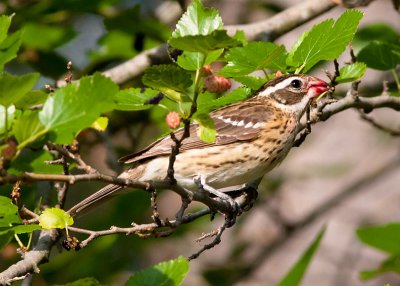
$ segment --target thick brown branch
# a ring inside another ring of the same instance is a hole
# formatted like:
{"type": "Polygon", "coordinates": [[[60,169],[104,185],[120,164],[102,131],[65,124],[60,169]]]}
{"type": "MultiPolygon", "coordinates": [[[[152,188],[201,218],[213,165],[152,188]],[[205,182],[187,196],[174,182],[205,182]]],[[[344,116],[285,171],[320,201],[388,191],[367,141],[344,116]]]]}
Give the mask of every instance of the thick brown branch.
{"type": "Polygon", "coordinates": [[[228,33],[232,35],[238,30],[244,31],[248,40],[262,39],[264,40],[271,41],[293,29],[303,24],[329,10],[337,5],[330,0],[305,0],[307,1],[302,1],[297,4],[265,20],[249,24],[227,26],[228,33]]]}
{"type": "Polygon", "coordinates": [[[43,263],[47,261],[52,247],[55,243],[59,236],[57,230],[51,230],[49,231],[41,231],[40,234],[39,239],[35,247],[30,251],[23,254],[23,259],[12,265],[7,269],[0,274],[0,285],[8,285],[15,280],[16,277],[23,277],[30,273],[34,272],[38,273],[39,271],[38,266],[43,263]]]}

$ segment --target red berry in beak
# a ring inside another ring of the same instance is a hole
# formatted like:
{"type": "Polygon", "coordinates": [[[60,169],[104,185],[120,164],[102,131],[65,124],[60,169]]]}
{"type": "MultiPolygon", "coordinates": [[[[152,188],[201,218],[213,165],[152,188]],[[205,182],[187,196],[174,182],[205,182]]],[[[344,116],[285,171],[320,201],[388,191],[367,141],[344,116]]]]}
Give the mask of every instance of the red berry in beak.
{"type": "Polygon", "coordinates": [[[318,80],[313,80],[309,82],[308,87],[308,91],[307,95],[311,98],[317,97],[318,96],[324,92],[329,90],[329,86],[328,85],[325,81],[317,79],[318,80]]]}

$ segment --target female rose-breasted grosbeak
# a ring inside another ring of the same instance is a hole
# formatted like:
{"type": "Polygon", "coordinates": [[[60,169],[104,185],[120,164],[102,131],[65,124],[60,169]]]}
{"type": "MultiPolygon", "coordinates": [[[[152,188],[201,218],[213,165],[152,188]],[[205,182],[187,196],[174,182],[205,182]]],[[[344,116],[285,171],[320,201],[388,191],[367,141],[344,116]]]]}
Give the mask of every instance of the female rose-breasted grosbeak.
{"type": "MultiPolygon", "coordinates": [[[[298,74],[288,74],[271,80],[262,86],[250,99],[221,108],[210,113],[210,117],[214,120],[216,131],[216,139],[214,143],[205,143],[197,136],[199,126],[193,122],[190,126],[190,136],[183,140],[181,148],[174,165],[175,177],[179,185],[193,191],[197,189],[195,178],[201,177],[207,185],[217,189],[240,185],[256,180],[271,170],[283,160],[294,143],[300,119],[309,105],[313,98],[328,90],[327,82],[308,75],[298,74]]],[[[142,181],[164,181],[166,177],[171,149],[175,142],[167,135],[139,152],[124,157],[119,160],[126,163],[136,163],[133,167],[122,173],[119,177],[142,181]]],[[[105,198],[117,193],[125,188],[118,185],[108,185],[79,203],[67,212],[74,214],[105,198]]],[[[181,137],[184,129],[180,129],[175,132],[177,138],[181,137]]]]}

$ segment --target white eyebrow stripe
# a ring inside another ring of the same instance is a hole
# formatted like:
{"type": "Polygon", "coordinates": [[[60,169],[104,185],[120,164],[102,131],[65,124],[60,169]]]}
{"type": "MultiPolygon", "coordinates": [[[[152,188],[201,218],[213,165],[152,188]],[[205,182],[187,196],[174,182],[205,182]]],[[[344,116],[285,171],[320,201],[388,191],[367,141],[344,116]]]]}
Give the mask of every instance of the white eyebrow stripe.
{"type": "Polygon", "coordinates": [[[253,124],[252,122],[248,122],[244,127],[245,128],[250,128],[254,125],[253,124]]]}
{"type": "Polygon", "coordinates": [[[276,86],[271,86],[267,88],[258,94],[260,96],[267,96],[276,91],[284,88],[290,84],[290,82],[296,79],[302,81],[302,78],[294,76],[292,76],[275,85],[276,86]]]}

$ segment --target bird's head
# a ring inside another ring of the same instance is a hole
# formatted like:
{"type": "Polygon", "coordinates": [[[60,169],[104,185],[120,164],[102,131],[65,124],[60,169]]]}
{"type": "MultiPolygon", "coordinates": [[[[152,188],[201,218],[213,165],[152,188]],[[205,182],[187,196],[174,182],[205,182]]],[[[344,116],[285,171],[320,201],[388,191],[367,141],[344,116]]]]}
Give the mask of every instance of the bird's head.
{"type": "Polygon", "coordinates": [[[311,101],[329,89],[328,84],[324,81],[315,77],[303,74],[287,74],[273,79],[269,81],[260,88],[256,94],[257,97],[261,97],[271,99],[274,105],[284,110],[297,113],[300,115],[304,113],[305,110],[311,101]]]}

